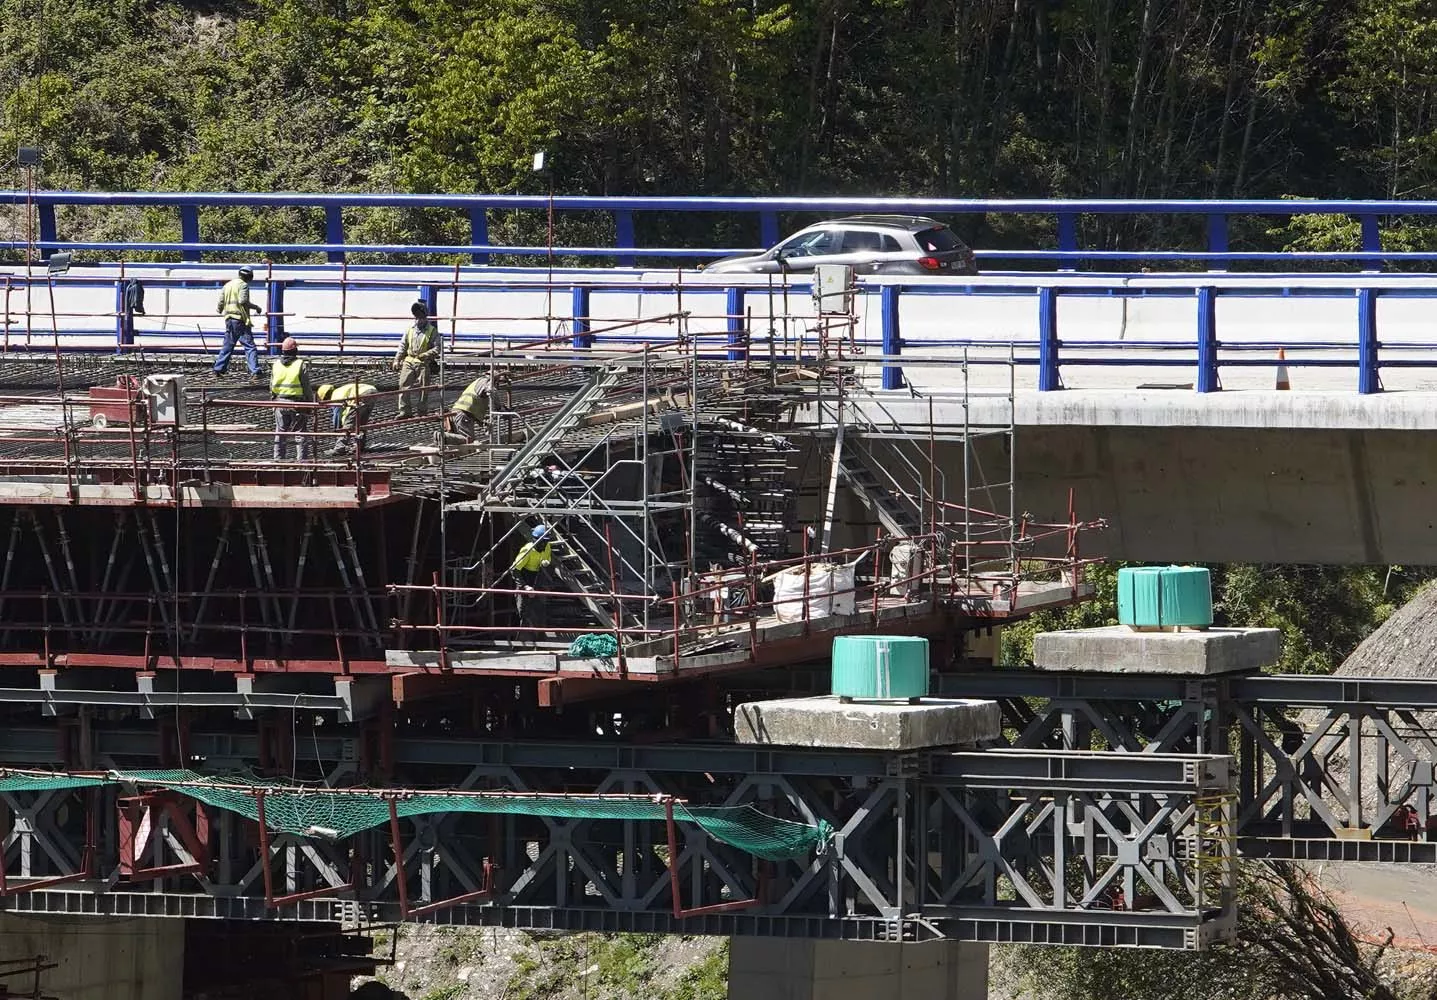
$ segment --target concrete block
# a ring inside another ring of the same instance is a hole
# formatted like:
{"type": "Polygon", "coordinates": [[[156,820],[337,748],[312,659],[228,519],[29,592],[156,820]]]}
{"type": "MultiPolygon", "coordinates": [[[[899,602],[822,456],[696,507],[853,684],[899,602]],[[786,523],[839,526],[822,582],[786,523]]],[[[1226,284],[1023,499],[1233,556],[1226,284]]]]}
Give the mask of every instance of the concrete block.
{"type": "Polygon", "coordinates": [[[740,704],[735,717],[736,740],[741,743],[894,751],[971,744],[998,736],[1002,718],[997,702],[972,699],[922,699],[916,703],[841,702],[834,696],[740,704]]]}
{"type": "Polygon", "coordinates": [[[1167,632],[1139,632],[1124,626],[1039,633],[1034,639],[1034,664],[1038,669],[1071,672],[1169,674],[1203,676],[1256,671],[1277,661],[1281,654],[1282,636],[1278,629],[1238,628],[1213,628],[1201,631],[1167,632]]]}

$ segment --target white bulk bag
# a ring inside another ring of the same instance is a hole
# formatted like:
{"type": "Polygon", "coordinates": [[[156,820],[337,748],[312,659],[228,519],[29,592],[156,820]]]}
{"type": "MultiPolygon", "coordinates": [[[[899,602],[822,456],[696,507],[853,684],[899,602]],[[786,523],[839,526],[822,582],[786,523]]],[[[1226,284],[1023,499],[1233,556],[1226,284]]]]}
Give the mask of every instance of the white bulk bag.
{"type": "MultiPolygon", "coordinates": [[[[804,615],[803,606],[805,573],[802,566],[785,569],[773,577],[775,615],[780,622],[792,622],[802,620],[804,615]]],[[[814,564],[808,570],[808,615],[809,619],[825,617],[832,613],[834,566],[830,564],[814,564]]]]}
{"type": "Polygon", "coordinates": [[[854,614],[856,605],[856,564],[834,566],[832,577],[832,614],[845,616],[854,614]]]}

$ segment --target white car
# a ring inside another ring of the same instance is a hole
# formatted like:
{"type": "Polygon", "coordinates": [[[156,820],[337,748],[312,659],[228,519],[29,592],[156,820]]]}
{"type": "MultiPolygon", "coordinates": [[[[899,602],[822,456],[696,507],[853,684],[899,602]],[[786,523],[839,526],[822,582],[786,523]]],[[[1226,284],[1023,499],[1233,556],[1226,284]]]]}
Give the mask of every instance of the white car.
{"type": "Polygon", "coordinates": [[[924,217],[885,215],[849,217],[821,222],[801,231],[762,254],[725,258],[704,268],[706,273],[770,273],[811,271],[818,264],[848,264],[859,274],[888,274],[971,275],[977,273],[974,253],[946,225],[924,217]]]}

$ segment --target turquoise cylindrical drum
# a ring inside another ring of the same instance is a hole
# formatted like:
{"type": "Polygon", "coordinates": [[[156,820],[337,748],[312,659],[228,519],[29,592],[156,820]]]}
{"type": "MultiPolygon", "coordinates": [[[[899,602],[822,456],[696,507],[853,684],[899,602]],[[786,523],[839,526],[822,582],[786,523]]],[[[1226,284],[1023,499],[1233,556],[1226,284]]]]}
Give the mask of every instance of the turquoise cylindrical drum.
{"type": "Polygon", "coordinates": [[[1165,569],[1162,574],[1162,594],[1161,617],[1163,625],[1205,628],[1212,625],[1213,619],[1210,574],[1207,568],[1173,566],[1165,569]]]}
{"type": "Polygon", "coordinates": [[[1118,575],[1118,615],[1120,624],[1139,626],[1157,626],[1160,618],[1160,567],[1130,567],[1120,569],[1118,575]]]}
{"type": "Polygon", "coordinates": [[[1139,627],[1210,627],[1213,621],[1210,574],[1207,568],[1184,566],[1123,568],[1119,570],[1118,588],[1119,620],[1121,624],[1139,627]]]}
{"type": "Polygon", "coordinates": [[[842,697],[865,699],[906,699],[925,697],[929,692],[929,643],[926,638],[906,636],[842,636],[834,639],[832,646],[832,694],[842,697]]]}

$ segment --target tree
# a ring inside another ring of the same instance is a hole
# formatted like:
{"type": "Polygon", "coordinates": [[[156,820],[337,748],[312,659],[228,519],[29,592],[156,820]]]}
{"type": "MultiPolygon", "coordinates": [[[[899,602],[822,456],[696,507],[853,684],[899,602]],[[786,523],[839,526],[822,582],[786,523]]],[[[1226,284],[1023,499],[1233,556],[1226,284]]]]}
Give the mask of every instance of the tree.
{"type": "Polygon", "coordinates": [[[1434,1000],[1437,984],[1414,979],[1390,963],[1391,928],[1383,929],[1374,940],[1352,926],[1310,873],[1292,862],[1254,861],[1242,865],[1238,925],[1232,942],[1198,953],[1076,948],[1066,949],[1027,947],[1010,950],[1001,960],[1008,975],[1034,1000],[1268,1000],[1332,1000],[1337,997],[1370,1000],[1434,1000]]]}

